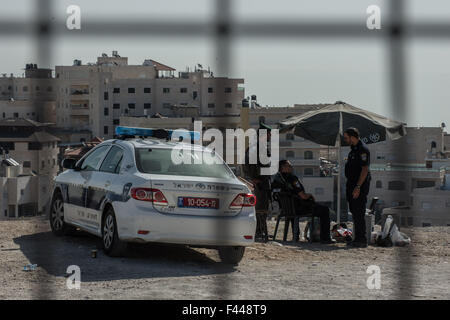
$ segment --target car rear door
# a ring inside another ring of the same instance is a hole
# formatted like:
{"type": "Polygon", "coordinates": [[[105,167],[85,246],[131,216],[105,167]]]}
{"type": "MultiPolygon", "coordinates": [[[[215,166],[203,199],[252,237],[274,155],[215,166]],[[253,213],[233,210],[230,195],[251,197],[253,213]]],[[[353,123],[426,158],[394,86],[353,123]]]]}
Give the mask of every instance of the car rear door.
{"type": "Polygon", "coordinates": [[[107,197],[113,198],[117,193],[116,182],[122,161],[124,152],[122,148],[114,144],[108,151],[107,155],[104,158],[98,170],[94,171],[88,186],[85,209],[85,220],[84,222],[86,227],[94,229],[98,232],[100,232],[101,222],[101,215],[102,205],[107,197]]]}

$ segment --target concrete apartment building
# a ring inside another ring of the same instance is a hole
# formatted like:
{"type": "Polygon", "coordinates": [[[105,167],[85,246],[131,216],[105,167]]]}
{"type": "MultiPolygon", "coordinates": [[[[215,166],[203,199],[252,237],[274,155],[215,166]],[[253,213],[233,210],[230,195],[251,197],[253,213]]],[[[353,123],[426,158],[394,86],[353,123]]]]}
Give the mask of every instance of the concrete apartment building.
{"type": "MultiPolygon", "coordinates": [[[[80,60],[75,60],[73,66],[56,66],[55,72],[58,85],[57,90],[56,122],[58,127],[72,132],[71,142],[78,142],[82,131],[89,131],[91,135],[106,138],[113,138],[115,127],[120,124],[120,116],[151,116],[158,113],[165,116],[176,117],[239,115],[244,96],[243,79],[232,79],[214,76],[210,71],[195,68],[194,71],[179,72],[175,76],[175,69],[150,59],[145,61],[140,65],[128,65],[128,57],[120,57],[114,50],[112,56],[105,54],[98,58],[96,63],[82,64],[80,60]]],[[[85,136],[86,141],[92,138],[85,136]]]]}
{"type": "Polygon", "coordinates": [[[38,211],[39,205],[39,199],[44,200],[44,195],[39,193],[39,177],[30,173],[24,173],[22,165],[17,163],[11,164],[11,158],[7,159],[6,159],[4,154],[0,160],[0,220],[3,220],[11,218],[17,218],[23,216],[35,215],[38,211]]]}
{"type": "Polygon", "coordinates": [[[386,207],[404,206],[408,206],[412,204],[413,200],[411,193],[415,188],[422,188],[439,187],[443,184],[446,168],[450,164],[444,153],[444,139],[445,133],[443,127],[406,127],[407,135],[398,140],[392,141],[388,140],[383,142],[369,145],[371,153],[371,167],[372,179],[370,197],[376,196],[380,198],[379,205],[380,210],[386,207]]]}
{"type": "Polygon", "coordinates": [[[416,188],[411,191],[411,203],[407,206],[401,206],[383,209],[383,215],[392,214],[401,226],[418,226],[422,227],[433,226],[450,226],[450,174],[445,174],[444,182],[442,185],[434,187],[416,188]]]}
{"type": "Polygon", "coordinates": [[[15,160],[20,166],[20,171],[17,168],[11,169],[11,175],[6,174],[2,183],[3,189],[3,199],[8,198],[8,211],[7,216],[18,216],[22,215],[22,210],[17,206],[27,203],[34,203],[33,210],[29,208],[25,211],[31,211],[38,213],[42,213],[48,208],[49,196],[53,186],[53,179],[59,170],[58,161],[59,148],[57,144],[61,140],[47,132],[49,124],[41,123],[28,119],[5,119],[0,121],[0,145],[2,152],[15,160]]]}
{"type": "Polygon", "coordinates": [[[55,122],[55,101],[56,97],[55,90],[55,80],[52,76],[52,70],[39,68],[34,64],[27,64],[24,73],[22,77],[15,77],[12,73],[9,77],[4,73],[0,79],[0,119],[15,118],[25,118],[43,122],[55,122]]]}
{"type": "Polygon", "coordinates": [[[58,171],[57,157],[59,152],[58,143],[60,139],[48,133],[47,131],[49,124],[41,123],[27,119],[6,119],[0,121],[0,147],[9,151],[9,156],[22,164],[25,171],[29,170],[39,175],[46,175],[55,176],[58,171]]]}

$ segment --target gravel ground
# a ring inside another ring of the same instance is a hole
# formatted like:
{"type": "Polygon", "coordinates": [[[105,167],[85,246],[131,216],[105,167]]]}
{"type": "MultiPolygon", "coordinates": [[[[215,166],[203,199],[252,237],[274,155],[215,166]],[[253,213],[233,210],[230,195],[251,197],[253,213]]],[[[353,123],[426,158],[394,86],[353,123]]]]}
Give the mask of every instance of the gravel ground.
{"type": "MultiPolygon", "coordinates": [[[[12,221],[0,221],[0,299],[256,299],[450,299],[450,227],[437,227],[401,229],[412,238],[412,244],[407,247],[351,249],[342,244],[332,245],[309,244],[303,241],[297,244],[273,242],[257,243],[247,248],[245,256],[238,267],[222,265],[215,250],[195,249],[182,246],[152,245],[133,245],[124,258],[109,258],[99,250],[96,259],[91,257],[91,250],[100,248],[99,239],[81,232],[74,235],[60,238],[53,236],[46,220],[40,216],[12,221]],[[78,265],[81,269],[81,289],[66,289],[68,265],[78,265]],[[370,265],[378,265],[381,271],[381,289],[368,289],[366,283],[369,274],[365,272],[370,265]],[[29,263],[39,265],[35,271],[25,272],[22,268],[29,263]]],[[[269,228],[273,230],[274,222],[269,222],[269,228]]]]}

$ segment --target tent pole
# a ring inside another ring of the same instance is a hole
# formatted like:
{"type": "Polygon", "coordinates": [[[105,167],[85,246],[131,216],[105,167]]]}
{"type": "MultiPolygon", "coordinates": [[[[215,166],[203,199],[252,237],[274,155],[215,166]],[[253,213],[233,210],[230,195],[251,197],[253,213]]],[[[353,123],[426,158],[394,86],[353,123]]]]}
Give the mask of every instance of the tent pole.
{"type": "Polygon", "coordinates": [[[338,162],[339,166],[337,184],[337,224],[341,223],[340,222],[341,206],[341,146],[340,135],[339,133],[338,142],[338,162]]]}
{"type": "Polygon", "coordinates": [[[341,171],[342,166],[341,153],[341,137],[343,134],[343,121],[342,112],[340,112],[339,115],[339,131],[337,139],[338,145],[338,159],[339,169],[338,176],[337,197],[337,222],[339,225],[341,218],[341,175],[342,169],[341,171]]]}

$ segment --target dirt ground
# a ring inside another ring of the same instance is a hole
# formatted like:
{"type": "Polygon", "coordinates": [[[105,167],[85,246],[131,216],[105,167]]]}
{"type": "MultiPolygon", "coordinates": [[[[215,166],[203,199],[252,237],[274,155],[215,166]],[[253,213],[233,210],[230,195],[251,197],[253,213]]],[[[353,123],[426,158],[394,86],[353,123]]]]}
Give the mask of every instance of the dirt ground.
{"type": "MultiPolygon", "coordinates": [[[[413,239],[409,247],[384,248],[371,246],[364,249],[348,248],[344,244],[330,245],[311,244],[304,242],[296,244],[275,242],[257,243],[247,248],[244,258],[237,268],[221,264],[215,250],[195,249],[182,246],[150,245],[133,245],[124,258],[109,258],[101,252],[99,239],[81,232],[75,235],[58,238],[51,233],[47,220],[39,216],[13,221],[0,221],[0,299],[256,299],[450,299],[450,227],[437,227],[401,229],[413,239]],[[81,270],[81,289],[68,289],[66,283],[68,279],[66,271],[69,265],[78,265],[81,270]],[[381,271],[381,289],[368,289],[366,283],[369,276],[366,269],[371,265],[379,266],[381,271]],[[39,265],[35,271],[23,272],[23,267],[29,263],[39,265]],[[97,258],[91,258],[92,249],[98,249],[97,258]]],[[[268,227],[273,230],[274,224],[273,220],[268,227]]]]}

